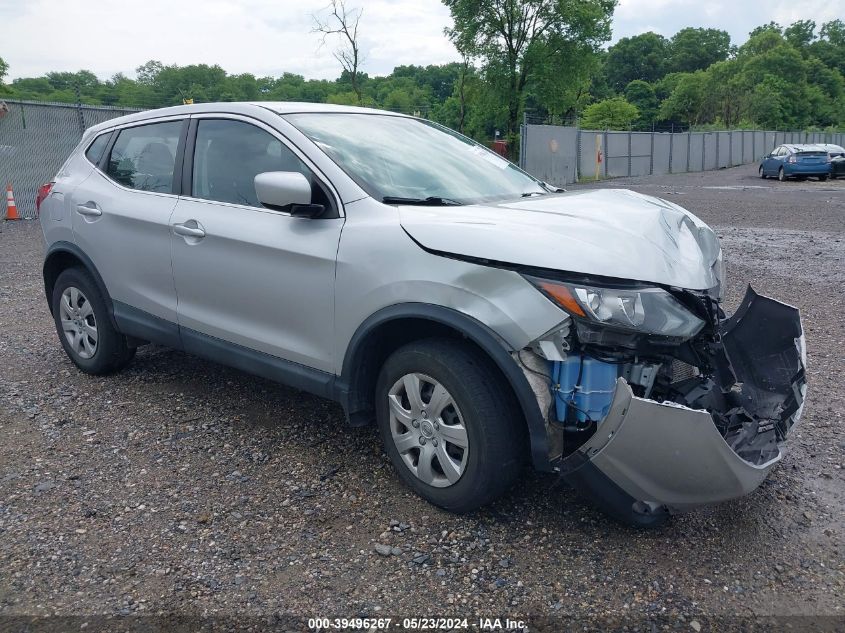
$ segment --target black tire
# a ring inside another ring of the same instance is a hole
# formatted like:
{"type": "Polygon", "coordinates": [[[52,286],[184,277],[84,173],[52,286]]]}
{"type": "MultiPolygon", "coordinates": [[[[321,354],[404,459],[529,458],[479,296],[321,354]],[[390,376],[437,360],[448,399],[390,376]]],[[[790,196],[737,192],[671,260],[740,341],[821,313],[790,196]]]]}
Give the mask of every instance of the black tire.
{"type": "Polygon", "coordinates": [[[509,387],[489,359],[472,346],[459,340],[441,339],[427,339],[408,344],[394,352],[383,365],[378,378],[375,394],[377,419],[387,453],[403,481],[421,496],[437,506],[456,513],[465,513],[490,503],[508,490],[520,475],[527,450],[526,426],[522,415],[509,387]],[[417,477],[401,456],[392,437],[388,395],[392,387],[405,376],[414,373],[424,374],[442,385],[451,396],[459,411],[466,429],[468,453],[464,470],[457,481],[443,487],[430,485],[417,477]]]}
{"type": "Polygon", "coordinates": [[[765,180],[767,177],[764,172],[762,164],[759,168],[758,172],[760,177],[765,180]]]}
{"type": "Polygon", "coordinates": [[[785,182],[786,178],[783,167],[780,167],[778,171],[778,180],[781,182],[785,182]]]}
{"type": "Polygon", "coordinates": [[[67,355],[77,367],[87,374],[102,375],[112,373],[124,368],[134,357],[137,348],[129,346],[125,337],[114,328],[107,309],[105,300],[88,272],[80,268],[69,268],[59,275],[54,286],[52,296],[52,304],[54,320],[59,339],[67,355]],[[76,287],[90,304],[97,333],[96,349],[90,358],[83,358],[71,345],[64,331],[61,314],[61,303],[64,290],[76,287]]]}
{"type": "Polygon", "coordinates": [[[828,177],[828,175],[820,175],[817,179],[821,182],[823,182],[827,181],[828,177]]]}

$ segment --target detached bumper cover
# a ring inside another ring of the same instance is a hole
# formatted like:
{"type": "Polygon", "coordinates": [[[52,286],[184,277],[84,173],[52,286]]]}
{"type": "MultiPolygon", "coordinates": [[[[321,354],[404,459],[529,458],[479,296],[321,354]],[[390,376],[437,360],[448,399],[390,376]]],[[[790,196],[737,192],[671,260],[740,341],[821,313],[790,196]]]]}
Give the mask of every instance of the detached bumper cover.
{"type": "Polygon", "coordinates": [[[798,309],[758,295],[750,288],[737,313],[722,325],[723,358],[715,358],[713,363],[720,367],[722,385],[711,384],[713,394],[705,394],[700,401],[715,404],[710,410],[637,398],[623,378],[618,380],[611,408],[593,436],[561,464],[561,474],[569,483],[583,492],[604,510],[627,522],[646,523],[654,513],[680,512],[696,506],[735,498],[755,490],[782,456],[780,444],[801,415],[806,392],[804,339],[798,309]],[[731,425],[723,435],[715,423],[731,425]]]}

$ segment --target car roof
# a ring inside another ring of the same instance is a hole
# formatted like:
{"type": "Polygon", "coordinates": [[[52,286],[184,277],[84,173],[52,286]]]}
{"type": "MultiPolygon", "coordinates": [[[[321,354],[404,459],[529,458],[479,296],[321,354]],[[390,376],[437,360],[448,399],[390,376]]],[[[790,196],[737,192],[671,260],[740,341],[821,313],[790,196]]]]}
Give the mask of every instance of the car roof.
{"type": "Polygon", "coordinates": [[[91,127],[87,131],[86,136],[103,130],[130,123],[171,116],[211,113],[254,114],[257,108],[274,112],[281,115],[287,114],[310,113],[340,113],[382,115],[410,118],[406,115],[390,111],[361,107],[319,103],[259,101],[261,102],[220,102],[175,106],[143,111],[112,119],[91,127]]]}
{"type": "Polygon", "coordinates": [[[824,143],[819,145],[829,152],[845,152],[845,148],[841,146],[834,144],[824,143]]]}

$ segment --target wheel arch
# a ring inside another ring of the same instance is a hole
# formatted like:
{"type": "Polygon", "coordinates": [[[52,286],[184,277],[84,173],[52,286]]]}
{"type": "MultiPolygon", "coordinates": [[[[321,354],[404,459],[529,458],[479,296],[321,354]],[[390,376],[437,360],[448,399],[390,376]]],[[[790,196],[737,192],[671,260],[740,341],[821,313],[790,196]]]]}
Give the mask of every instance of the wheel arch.
{"type": "Polygon", "coordinates": [[[51,245],[47,251],[42,269],[45,293],[50,312],[53,314],[52,295],[56,280],[63,271],[73,267],[81,268],[89,273],[105,302],[109,316],[113,326],[118,329],[114,317],[113,303],[101,276],[91,260],[78,246],[70,242],[60,241],[51,245]]]}
{"type": "Polygon", "coordinates": [[[349,423],[354,426],[368,425],[375,419],[374,400],[375,385],[380,368],[390,353],[409,342],[435,336],[450,337],[467,341],[481,351],[495,366],[511,390],[522,412],[529,436],[531,457],[536,470],[553,471],[548,458],[548,441],[544,419],[534,394],[523,372],[510,355],[507,343],[487,326],[473,318],[450,308],[422,303],[406,303],[386,307],[372,315],[359,326],[347,347],[340,376],[335,385],[337,399],[343,404],[349,423]]]}

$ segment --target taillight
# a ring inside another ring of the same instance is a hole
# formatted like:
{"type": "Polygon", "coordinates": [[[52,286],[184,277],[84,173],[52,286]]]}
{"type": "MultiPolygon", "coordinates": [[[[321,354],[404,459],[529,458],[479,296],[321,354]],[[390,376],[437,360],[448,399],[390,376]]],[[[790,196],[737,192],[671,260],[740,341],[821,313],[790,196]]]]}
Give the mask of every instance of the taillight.
{"type": "Polygon", "coordinates": [[[40,207],[42,203],[49,195],[55,182],[50,182],[44,184],[39,187],[36,198],[36,213],[40,213],[40,207]]]}
{"type": "Polygon", "coordinates": [[[789,163],[793,164],[797,163],[797,158],[794,156],[790,156],[788,160],[789,163]]]}

